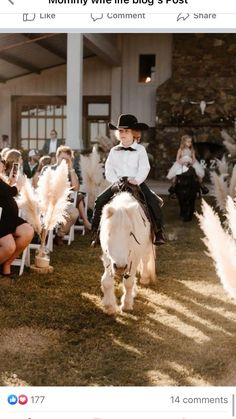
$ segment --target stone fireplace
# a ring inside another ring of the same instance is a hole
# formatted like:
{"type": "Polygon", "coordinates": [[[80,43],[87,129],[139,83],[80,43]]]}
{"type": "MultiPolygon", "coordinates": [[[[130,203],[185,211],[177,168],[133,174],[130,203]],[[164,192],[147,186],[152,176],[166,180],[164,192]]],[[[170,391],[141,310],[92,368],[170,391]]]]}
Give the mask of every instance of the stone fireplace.
{"type": "Polygon", "coordinates": [[[175,159],[182,134],[190,134],[193,138],[198,156],[209,169],[213,165],[215,158],[219,158],[226,152],[220,130],[225,129],[230,135],[236,138],[236,34],[173,34],[173,52],[172,77],[157,89],[156,104],[156,123],[155,138],[149,146],[149,151],[154,155],[153,174],[154,178],[165,178],[169,168],[175,159]]]}

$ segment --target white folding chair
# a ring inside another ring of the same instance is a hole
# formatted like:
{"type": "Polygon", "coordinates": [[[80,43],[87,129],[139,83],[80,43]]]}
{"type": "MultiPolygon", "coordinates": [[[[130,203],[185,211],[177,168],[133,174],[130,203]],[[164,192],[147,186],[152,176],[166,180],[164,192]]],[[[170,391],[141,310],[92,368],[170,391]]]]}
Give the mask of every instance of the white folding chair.
{"type": "Polygon", "coordinates": [[[19,276],[21,276],[22,275],[24,270],[24,266],[26,265],[26,261],[28,249],[28,247],[26,247],[23,252],[22,251],[21,257],[16,258],[11,264],[11,265],[15,266],[19,266],[20,268],[19,272],[19,276]]]}

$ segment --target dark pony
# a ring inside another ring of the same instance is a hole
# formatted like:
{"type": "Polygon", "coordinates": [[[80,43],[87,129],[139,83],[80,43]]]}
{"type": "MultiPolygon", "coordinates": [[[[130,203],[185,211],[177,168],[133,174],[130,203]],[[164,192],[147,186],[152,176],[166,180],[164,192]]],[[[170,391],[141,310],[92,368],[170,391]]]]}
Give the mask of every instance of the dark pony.
{"type": "Polygon", "coordinates": [[[188,170],[184,173],[180,175],[177,175],[177,179],[175,189],[177,198],[178,198],[180,209],[180,217],[185,221],[191,221],[195,210],[195,202],[197,194],[199,191],[199,182],[194,168],[191,165],[188,170]]]}

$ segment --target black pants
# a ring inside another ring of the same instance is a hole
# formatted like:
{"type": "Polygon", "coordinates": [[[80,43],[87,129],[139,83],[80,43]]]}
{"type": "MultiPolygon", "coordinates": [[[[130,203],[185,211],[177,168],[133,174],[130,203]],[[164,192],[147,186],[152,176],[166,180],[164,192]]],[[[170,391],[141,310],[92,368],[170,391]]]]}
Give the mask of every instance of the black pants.
{"type": "MultiPolygon", "coordinates": [[[[158,197],[151,191],[145,183],[139,184],[139,186],[144,196],[147,206],[149,210],[151,221],[155,232],[163,228],[163,219],[158,197]]],[[[96,231],[99,227],[102,210],[104,205],[109,202],[113,195],[112,186],[110,186],[98,196],[95,202],[94,212],[92,219],[92,229],[96,231]]]]}

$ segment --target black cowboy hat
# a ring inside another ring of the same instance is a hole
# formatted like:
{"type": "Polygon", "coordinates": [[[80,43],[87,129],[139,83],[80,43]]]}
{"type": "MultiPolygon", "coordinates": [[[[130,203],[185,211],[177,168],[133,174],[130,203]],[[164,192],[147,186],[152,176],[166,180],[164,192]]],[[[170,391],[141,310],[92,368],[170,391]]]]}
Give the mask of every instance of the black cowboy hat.
{"type": "Polygon", "coordinates": [[[131,129],[139,131],[143,131],[148,129],[149,128],[147,124],[143,123],[139,123],[137,119],[134,115],[128,114],[121,114],[118,119],[117,126],[116,126],[111,123],[108,124],[108,125],[111,130],[117,130],[121,128],[131,129]]]}

